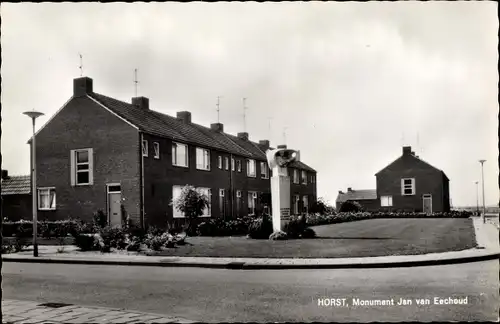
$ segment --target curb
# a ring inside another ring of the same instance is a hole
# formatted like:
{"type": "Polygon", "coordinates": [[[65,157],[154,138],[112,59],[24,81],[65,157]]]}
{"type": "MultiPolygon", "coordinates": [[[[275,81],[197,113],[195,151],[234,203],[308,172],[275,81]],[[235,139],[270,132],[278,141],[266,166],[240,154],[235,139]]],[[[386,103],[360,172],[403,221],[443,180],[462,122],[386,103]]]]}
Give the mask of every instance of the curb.
{"type": "Polygon", "coordinates": [[[36,259],[32,257],[28,258],[16,258],[2,257],[2,262],[21,263],[69,264],[103,265],[126,266],[170,267],[190,267],[214,269],[247,270],[275,270],[298,269],[345,269],[368,268],[418,267],[419,266],[432,266],[476,262],[500,259],[500,251],[495,251],[472,256],[460,257],[445,259],[419,260],[415,260],[387,262],[364,262],[340,263],[332,259],[331,263],[317,264],[257,264],[249,262],[228,262],[224,263],[194,262],[179,262],[175,260],[153,261],[155,262],[141,261],[102,260],[47,258],[40,257],[36,259]]]}

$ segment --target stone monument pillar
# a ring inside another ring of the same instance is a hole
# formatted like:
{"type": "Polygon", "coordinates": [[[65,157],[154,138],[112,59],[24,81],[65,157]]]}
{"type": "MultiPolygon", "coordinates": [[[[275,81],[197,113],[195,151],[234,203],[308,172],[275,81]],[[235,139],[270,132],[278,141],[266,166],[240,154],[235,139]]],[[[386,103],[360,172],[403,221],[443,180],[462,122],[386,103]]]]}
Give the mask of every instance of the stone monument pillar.
{"type": "Polygon", "coordinates": [[[271,183],[272,215],[273,228],[274,232],[282,230],[290,218],[290,178],[288,175],[287,166],[296,159],[296,151],[287,149],[285,145],[279,145],[277,149],[267,151],[266,154],[269,166],[272,172],[271,183]]]}

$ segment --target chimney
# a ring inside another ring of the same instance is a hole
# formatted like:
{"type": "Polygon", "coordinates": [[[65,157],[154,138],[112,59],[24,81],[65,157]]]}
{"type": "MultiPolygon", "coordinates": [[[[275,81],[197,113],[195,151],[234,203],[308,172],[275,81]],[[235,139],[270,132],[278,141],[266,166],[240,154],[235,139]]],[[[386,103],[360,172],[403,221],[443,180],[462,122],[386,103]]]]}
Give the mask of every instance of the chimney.
{"type": "Polygon", "coordinates": [[[241,132],[237,134],[237,137],[243,140],[248,140],[249,136],[247,132],[241,132]]]}
{"type": "Polygon", "coordinates": [[[9,178],[8,175],[8,171],[6,170],[1,170],[1,179],[4,180],[9,178]]]}
{"type": "Polygon", "coordinates": [[[287,145],[278,145],[277,148],[280,149],[287,149],[287,145]]]}
{"type": "Polygon", "coordinates": [[[182,112],[177,112],[177,119],[179,119],[185,123],[188,124],[192,123],[191,122],[191,113],[188,111],[180,111],[182,112]]]}
{"type": "Polygon", "coordinates": [[[211,125],[211,129],[218,132],[223,132],[223,124],[221,123],[214,123],[212,124],[211,125]]]}
{"type": "Polygon", "coordinates": [[[351,187],[350,186],[347,190],[348,192],[352,192],[353,191],[351,187]]]}
{"type": "Polygon", "coordinates": [[[134,105],[140,108],[145,110],[149,110],[149,99],[141,96],[142,97],[133,97],[132,100],[132,105],[134,105]]]}
{"type": "Polygon", "coordinates": [[[297,162],[300,162],[300,150],[297,150],[296,153],[296,158],[295,158],[297,162]]]}
{"type": "Polygon", "coordinates": [[[403,149],[403,155],[411,155],[412,151],[411,150],[411,146],[404,146],[403,149]]]}
{"type": "Polygon", "coordinates": [[[338,190],[339,194],[344,194],[343,191],[339,190],[339,192],[338,190]]]}
{"type": "Polygon", "coordinates": [[[259,141],[259,145],[265,152],[268,148],[269,150],[270,145],[270,141],[268,140],[261,140],[259,141]]]}
{"type": "Polygon", "coordinates": [[[79,78],[75,78],[73,84],[74,84],[73,91],[74,91],[73,96],[76,97],[81,97],[91,93],[93,93],[93,80],[90,78],[86,77],[83,77],[79,78]]]}

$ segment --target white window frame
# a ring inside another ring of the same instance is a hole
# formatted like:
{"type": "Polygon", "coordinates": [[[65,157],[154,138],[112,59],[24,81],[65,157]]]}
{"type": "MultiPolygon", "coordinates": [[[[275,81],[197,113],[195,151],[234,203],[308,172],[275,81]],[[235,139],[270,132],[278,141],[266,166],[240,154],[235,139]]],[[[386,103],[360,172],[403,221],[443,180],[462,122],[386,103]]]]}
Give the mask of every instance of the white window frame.
{"type": "Polygon", "coordinates": [[[294,211],[294,215],[298,215],[299,213],[299,206],[298,202],[300,201],[300,195],[294,195],[295,199],[294,200],[294,206],[293,204],[294,211]]]}
{"type": "Polygon", "coordinates": [[[210,171],[210,151],[211,150],[198,147],[196,149],[196,169],[199,170],[210,171]]]}
{"type": "Polygon", "coordinates": [[[303,204],[305,209],[305,213],[307,214],[309,209],[309,200],[307,195],[304,195],[302,198],[303,204]]]}
{"type": "Polygon", "coordinates": [[[55,187],[39,187],[41,188],[37,188],[37,204],[38,210],[56,210],[56,191],[55,187]],[[49,199],[49,207],[42,207],[41,204],[42,201],[41,194],[42,191],[46,191],[48,195],[49,199]],[[53,197],[53,201],[51,201],[51,192],[53,192],[54,193],[53,197]]]}
{"type": "MultiPolygon", "coordinates": [[[[207,194],[206,193],[202,191],[207,190],[208,192],[207,197],[208,195],[209,204],[207,214],[204,214],[198,217],[211,217],[212,194],[210,188],[204,188],[200,187],[195,189],[201,193],[207,194]]],[[[172,205],[173,218],[185,218],[185,214],[179,211],[172,205]]],[[[175,185],[173,186],[172,187],[172,198],[176,198],[174,194],[176,187],[181,193],[183,186],[179,185],[175,185]]]]}
{"type": "Polygon", "coordinates": [[[225,170],[229,170],[229,157],[225,156],[227,157],[224,157],[224,162],[225,170]]]}
{"type": "Polygon", "coordinates": [[[242,172],[242,165],[241,160],[237,160],[236,165],[237,163],[237,172],[242,172]]]}
{"type": "Polygon", "coordinates": [[[220,197],[224,197],[225,195],[225,189],[219,189],[219,195],[220,197]]]}
{"type": "Polygon", "coordinates": [[[308,185],[307,184],[307,171],[303,170],[301,171],[302,179],[302,184],[308,185]]]}
{"type": "Polygon", "coordinates": [[[248,202],[247,210],[251,208],[252,209],[252,213],[248,212],[248,216],[254,216],[256,212],[256,206],[257,192],[252,191],[248,191],[247,196],[247,204],[248,202]],[[252,202],[250,205],[250,201],[252,202]],[[251,201],[250,199],[251,197],[251,201]]]}
{"type": "Polygon", "coordinates": [[[236,162],[234,158],[231,158],[231,170],[234,172],[236,169],[236,162]]]}
{"type": "Polygon", "coordinates": [[[212,193],[210,188],[199,187],[195,189],[204,194],[208,197],[209,205],[204,211],[204,214],[198,217],[211,217],[212,205],[212,193]],[[208,192],[202,192],[206,190],[208,192]],[[206,215],[205,213],[206,210],[206,215]]]}
{"type": "Polygon", "coordinates": [[[144,157],[148,157],[148,141],[144,139],[142,141],[142,156],[144,157]]]}
{"type": "Polygon", "coordinates": [[[218,158],[218,168],[221,169],[223,168],[222,156],[219,155],[218,158]]]}
{"type": "Polygon", "coordinates": [[[236,196],[237,198],[241,198],[242,196],[242,191],[241,190],[237,190],[236,192],[236,196]]]}
{"type": "Polygon", "coordinates": [[[393,205],[393,197],[391,196],[381,196],[380,200],[381,206],[382,207],[392,207],[393,205]]]}
{"type": "Polygon", "coordinates": [[[178,167],[183,167],[188,168],[189,166],[189,147],[187,144],[176,142],[172,142],[172,165],[178,167]],[[179,164],[177,153],[177,149],[180,145],[181,146],[185,147],[185,165],[181,164],[179,164]]]}
{"type": "Polygon", "coordinates": [[[154,159],[160,159],[160,147],[159,142],[153,142],[154,154],[154,159]]]}
{"type": "Polygon", "coordinates": [[[247,162],[247,176],[255,178],[256,176],[256,161],[252,159],[248,159],[247,162]],[[252,174],[251,171],[252,168],[249,166],[253,165],[253,172],[252,174]]]}
{"type": "Polygon", "coordinates": [[[94,149],[90,148],[83,149],[71,150],[70,153],[71,185],[74,186],[84,186],[93,185],[93,150],[94,149]],[[78,183],[78,173],[88,173],[88,183],[78,183]],[[86,162],[78,162],[78,153],[87,151],[88,161],[86,162]],[[78,170],[78,166],[83,166],[86,165],[87,169],[78,170]]]}
{"type": "Polygon", "coordinates": [[[415,178],[404,178],[402,179],[401,180],[401,194],[404,196],[410,196],[415,195],[416,192],[415,187],[415,178]],[[411,189],[412,192],[410,193],[405,193],[405,189],[411,189]],[[406,184],[405,186],[405,180],[410,180],[411,182],[411,184],[406,184]]]}
{"type": "Polygon", "coordinates": [[[293,169],[294,173],[293,171],[293,182],[294,184],[298,184],[300,183],[299,178],[299,173],[298,171],[300,170],[296,169],[293,169]]]}
{"type": "Polygon", "coordinates": [[[260,162],[261,172],[261,178],[264,179],[269,179],[269,170],[266,162],[260,162]]]}

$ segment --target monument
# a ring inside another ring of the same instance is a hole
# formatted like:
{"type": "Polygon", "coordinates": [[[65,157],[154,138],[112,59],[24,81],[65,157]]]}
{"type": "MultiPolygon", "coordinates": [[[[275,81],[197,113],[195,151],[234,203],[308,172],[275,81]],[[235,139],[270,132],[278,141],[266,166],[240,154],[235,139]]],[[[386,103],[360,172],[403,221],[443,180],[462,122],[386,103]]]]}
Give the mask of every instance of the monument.
{"type": "Polygon", "coordinates": [[[273,228],[274,231],[282,231],[285,224],[290,218],[290,178],[288,174],[287,166],[296,159],[296,151],[294,150],[287,149],[286,145],[279,145],[276,149],[267,151],[266,154],[269,166],[272,172],[271,183],[272,216],[273,228]]]}

